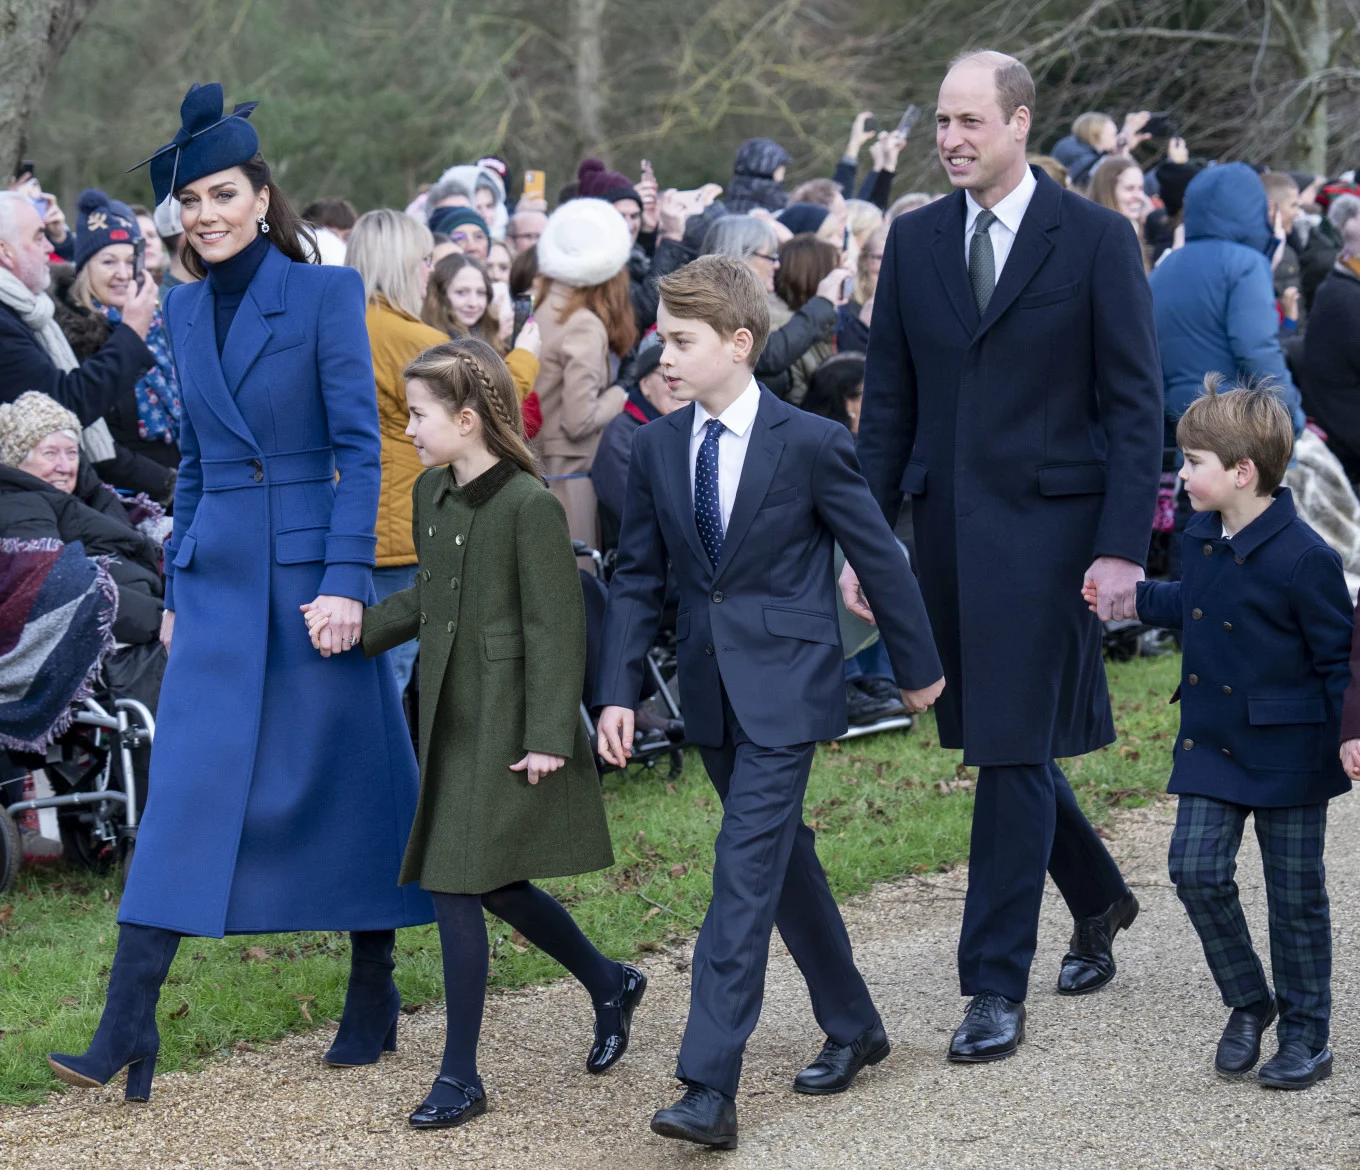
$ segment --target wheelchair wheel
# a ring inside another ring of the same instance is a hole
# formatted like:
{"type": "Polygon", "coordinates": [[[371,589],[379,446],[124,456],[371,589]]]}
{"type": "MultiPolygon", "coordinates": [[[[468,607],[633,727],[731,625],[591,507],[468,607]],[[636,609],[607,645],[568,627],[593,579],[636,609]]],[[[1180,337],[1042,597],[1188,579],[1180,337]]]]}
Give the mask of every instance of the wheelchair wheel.
{"type": "Polygon", "coordinates": [[[108,873],[118,859],[118,850],[115,842],[103,840],[95,830],[94,817],[88,810],[60,814],[59,823],[63,857],[68,863],[101,875],[108,873]]]}
{"type": "Polygon", "coordinates": [[[10,890],[15,884],[22,859],[22,844],[20,830],[6,809],[0,807],[0,894],[10,890]]]}

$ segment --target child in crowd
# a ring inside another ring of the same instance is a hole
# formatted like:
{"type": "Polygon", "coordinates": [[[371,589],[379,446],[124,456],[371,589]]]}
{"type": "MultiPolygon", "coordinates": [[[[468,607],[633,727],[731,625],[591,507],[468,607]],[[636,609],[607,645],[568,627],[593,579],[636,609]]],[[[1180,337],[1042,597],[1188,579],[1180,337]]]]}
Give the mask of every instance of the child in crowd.
{"type": "Polygon", "coordinates": [[[712,900],[694,951],[691,1007],[676,1073],[688,1088],[680,1103],[656,1113],[651,1126],[657,1134],[722,1148],[738,1144],[735,1099],[744,1047],[760,1013],[771,930],[776,924],[809,987],[815,1016],[826,1037],[820,1056],[794,1079],[794,1090],[819,1096],[846,1090],[862,1067],[882,1061],[890,1047],[801,813],[814,748],[846,731],[847,717],[832,545],[838,539],[871,597],[903,701],[913,711],[925,710],[943,688],[942,670],[916,581],[857,467],[851,435],[843,426],[796,409],[760,386],[751,375],[770,328],[765,289],[744,261],[709,254],[660,280],[660,367],[673,394],[688,405],[640,428],[634,437],[619,544],[596,673],[601,755],[622,768],[630,755],[645,656],[656,632],[671,576],[678,594],[678,670],[687,739],[696,744],[724,808],[715,850],[712,900]]]}
{"type": "MultiPolygon", "coordinates": [[[[1218,1045],[1214,1068],[1225,1077],[1245,1076],[1258,1062],[1262,1032],[1278,1017],[1279,1050],[1257,1073],[1262,1086],[1300,1090],[1332,1074],[1332,1055],[1328,1048],[1332,946],[1323,857],[1328,800],[1351,788],[1337,756],[1352,634],[1351,606],[1339,556],[1296,514],[1290,490],[1280,486],[1293,449],[1290,415],[1269,384],[1218,391],[1220,379],[1212,375],[1178,422],[1177,440],[1186,460],[1180,474],[1196,514],[1184,530],[1183,581],[1139,583],[1137,613],[1144,623],[1184,632],[1180,722],[1169,790],[1180,798],[1170,849],[1170,875],[1204,947],[1210,970],[1231,1013],[1218,1045]],[[1234,880],[1236,857],[1247,817],[1252,814],[1264,865],[1274,993],[1252,944],[1234,880]]],[[[1083,593],[1094,609],[1095,590],[1088,584],[1083,593]]]]}
{"type": "MultiPolygon", "coordinates": [[[[414,538],[419,560],[416,585],[365,611],[361,646],[369,658],[419,636],[421,791],[400,881],[417,881],[433,895],[442,949],[448,1018],[446,1047],[438,1080],[409,1123],[418,1129],[457,1126],[487,1109],[475,1060],[489,966],[484,908],[507,922],[574,974],[591,994],[596,1013],[595,1042],[586,1061],[587,1072],[602,1073],[625,1054],[633,1012],[647,985],[641,970],[606,958],[583,934],[562,905],[527,879],[578,874],[611,866],[612,852],[598,775],[579,705],[586,663],[584,602],[563,508],[539,478],[535,461],[522,439],[519,401],[507,366],[486,342],[467,336],[424,352],[404,370],[410,419],[407,431],[427,469],[414,484],[414,538]]],[[[325,613],[307,613],[314,642],[327,621],[325,613]]]]}

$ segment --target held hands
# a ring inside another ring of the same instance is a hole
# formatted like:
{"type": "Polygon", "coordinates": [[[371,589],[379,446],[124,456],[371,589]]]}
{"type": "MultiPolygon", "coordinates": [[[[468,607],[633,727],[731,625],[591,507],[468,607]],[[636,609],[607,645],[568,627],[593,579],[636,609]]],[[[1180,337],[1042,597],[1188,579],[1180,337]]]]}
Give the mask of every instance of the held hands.
{"type": "Polygon", "coordinates": [[[1086,573],[1081,592],[1089,607],[1102,621],[1136,619],[1136,586],[1145,576],[1143,569],[1134,563],[1115,557],[1098,557],[1086,573]]]}
{"type": "Polygon", "coordinates": [[[362,627],[363,604],[353,599],[321,594],[311,603],[299,607],[304,615],[313,646],[325,657],[349,651],[359,643],[362,627]]]}
{"type": "Polygon", "coordinates": [[[1342,742],[1340,750],[1340,758],[1344,769],[1349,778],[1356,781],[1360,781],[1360,739],[1352,739],[1342,742]]]}
{"type": "Polygon", "coordinates": [[[559,756],[535,752],[528,752],[524,758],[517,763],[509,767],[511,771],[528,773],[527,778],[530,785],[536,785],[541,778],[563,767],[565,763],[565,758],[559,756]]]}
{"type": "Polygon", "coordinates": [[[632,747],[634,732],[634,710],[618,706],[606,706],[601,713],[597,725],[597,749],[600,756],[615,767],[624,768],[632,754],[632,747]]]}

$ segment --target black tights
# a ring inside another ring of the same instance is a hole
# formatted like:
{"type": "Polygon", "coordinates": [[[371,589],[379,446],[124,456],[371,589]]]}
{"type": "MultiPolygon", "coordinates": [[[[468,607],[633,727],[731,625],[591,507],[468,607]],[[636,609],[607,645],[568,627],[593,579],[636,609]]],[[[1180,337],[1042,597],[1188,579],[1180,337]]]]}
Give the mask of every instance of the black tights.
{"type": "MultiPolygon", "coordinates": [[[[470,1084],[478,1084],[476,1053],[482,1019],[489,962],[489,948],[483,908],[501,919],[558,962],[582,983],[596,1005],[615,998],[623,985],[620,965],[606,957],[584,936],[566,909],[551,896],[524,880],[481,895],[432,893],[442,948],[448,1035],[440,1074],[470,1084]]],[[[447,1088],[436,1084],[432,1098],[447,1088]]]]}

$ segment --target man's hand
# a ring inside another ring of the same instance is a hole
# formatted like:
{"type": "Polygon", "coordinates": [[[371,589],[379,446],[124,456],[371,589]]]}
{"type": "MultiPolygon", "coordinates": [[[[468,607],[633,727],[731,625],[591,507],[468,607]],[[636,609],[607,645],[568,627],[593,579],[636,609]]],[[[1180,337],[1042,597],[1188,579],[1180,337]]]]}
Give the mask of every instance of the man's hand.
{"type": "Polygon", "coordinates": [[[154,280],[148,278],[143,281],[140,289],[134,284],[130,285],[128,298],[122,311],[123,323],[133,330],[144,341],[149,333],[157,304],[158,290],[154,280]]]}
{"type": "Polygon", "coordinates": [[[1086,573],[1081,593],[1101,621],[1136,619],[1136,584],[1145,578],[1144,569],[1132,562],[1117,557],[1105,556],[1096,559],[1086,573]]]}
{"type": "Polygon", "coordinates": [[[903,703],[911,714],[921,714],[935,703],[945,688],[946,683],[944,677],[940,677],[936,682],[925,688],[917,690],[900,690],[903,703]]]}
{"type": "Polygon", "coordinates": [[[619,706],[606,706],[601,713],[597,725],[597,749],[600,756],[613,766],[623,768],[631,757],[634,732],[634,710],[619,706]]]}
{"type": "Polygon", "coordinates": [[[871,624],[876,624],[874,616],[862,589],[857,575],[847,560],[839,579],[839,585],[844,603],[848,611],[857,617],[871,624]]]}
{"type": "Polygon", "coordinates": [[[1355,781],[1360,781],[1360,739],[1351,739],[1341,743],[1340,758],[1347,776],[1355,781]]]}

